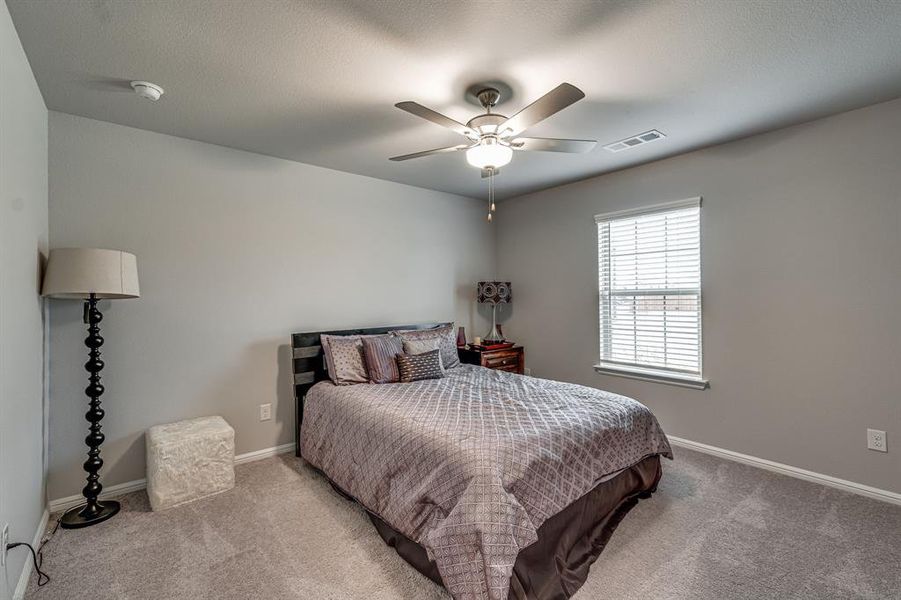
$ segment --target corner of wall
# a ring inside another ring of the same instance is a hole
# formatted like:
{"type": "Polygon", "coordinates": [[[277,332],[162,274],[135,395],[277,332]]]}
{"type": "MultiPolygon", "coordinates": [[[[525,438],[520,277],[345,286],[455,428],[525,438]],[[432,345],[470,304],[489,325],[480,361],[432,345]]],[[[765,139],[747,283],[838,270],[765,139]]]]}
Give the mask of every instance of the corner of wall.
{"type": "MultiPolygon", "coordinates": [[[[47,390],[47,312],[39,293],[40,282],[49,245],[48,178],[49,118],[47,108],[5,3],[0,3],[0,114],[3,134],[0,138],[0,196],[0,285],[3,289],[0,316],[0,463],[0,523],[9,524],[11,541],[31,542],[42,537],[46,513],[48,395],[47,390]]],[[[0,576],[0,598],[21,598],[28,583],[30,557],[26,552],[17,551],[8,555],[8,561],[0,576]]]]}

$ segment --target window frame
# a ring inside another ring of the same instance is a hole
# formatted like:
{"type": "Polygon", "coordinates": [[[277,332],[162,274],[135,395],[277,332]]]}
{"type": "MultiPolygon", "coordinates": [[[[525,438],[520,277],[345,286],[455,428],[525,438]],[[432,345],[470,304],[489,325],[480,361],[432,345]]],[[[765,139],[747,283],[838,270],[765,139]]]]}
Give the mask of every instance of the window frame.
{"type": "MultiPolygon", "coordinates": [[[[603,374],[697,389],[708,389],[709,381],[704,378],[703,344],[703,263],[702,256],[703,242],[701,234],[701,196],[680,200],[609,212],[595,215],[595,249],[599,260],[600,254],[598,225],[603,222],[688,208],[698,208],[698,224],[699,234],[698,251],[700,280],[697,292],[698,312],[698,373],[689,372],[643,365],[633,365],[603,361],[603,345],[606,338],[601,317],[603,299],[601,295],[600,264],[597,264],[598,307],[598,363],[594,365],[595,372],[603,374]]],[[[608,295],[609,302],[612,295],[608,295]]]]}

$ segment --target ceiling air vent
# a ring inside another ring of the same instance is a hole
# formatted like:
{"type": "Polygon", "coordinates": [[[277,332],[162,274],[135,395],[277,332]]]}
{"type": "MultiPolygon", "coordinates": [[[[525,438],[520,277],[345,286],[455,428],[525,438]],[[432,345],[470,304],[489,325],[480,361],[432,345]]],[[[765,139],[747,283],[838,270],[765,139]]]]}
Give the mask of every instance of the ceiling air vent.
{"type": "Polygon", "coordinates": [[[629,149],[644,144],[663,139],[667,136],[658,130],[651,130],[613,143],[604,146],[605,149],[614,153],[629,149]]]}

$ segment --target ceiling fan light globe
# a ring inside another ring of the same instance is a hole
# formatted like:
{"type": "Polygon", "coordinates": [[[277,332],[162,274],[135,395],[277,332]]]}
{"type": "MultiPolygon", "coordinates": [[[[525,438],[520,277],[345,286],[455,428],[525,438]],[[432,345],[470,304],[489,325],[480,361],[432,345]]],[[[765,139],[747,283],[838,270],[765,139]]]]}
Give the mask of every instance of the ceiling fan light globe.
{"type": "Polygon", "coordinates": [[[513,153],[512,149],[507,146],[495,143],[486,144],[482,143],[467,150],[466,153],[467,162],[474,167],[481,169],[498,169],[510,163],[513,153]]]}

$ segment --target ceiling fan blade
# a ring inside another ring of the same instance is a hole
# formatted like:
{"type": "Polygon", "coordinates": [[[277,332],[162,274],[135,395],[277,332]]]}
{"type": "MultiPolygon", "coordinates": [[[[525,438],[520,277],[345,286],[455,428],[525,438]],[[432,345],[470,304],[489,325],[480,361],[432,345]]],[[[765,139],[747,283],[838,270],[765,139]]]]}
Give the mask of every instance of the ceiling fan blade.
{"type": "Polygon", "coordinates": [[[585,153],[591,151],[597,144],[596,140],[559,139],[549,138],[518,137],[510,142],[511,147],[518,150],[559,152],[572,153],[585,153]]]}
{"type": "Polygon", "coordinates": [[[433,110],[412,101],[406,101],[395,104],[396,107],[400,109],[444,127],[452,130],[462,135],[475,139],[479,134],[470,128],[461,123],[433,110]]]}
{"type": "Polygon", "coordinates": [[[560,111],[585,97],[584,92],[569,83],[563,83],[497,126],[499,131],[509,130],[503,136],[515,135],[560,111]]]}
{"type": "Polygon", "coordinates": [[[441,148],[418,152],[410,154],[393,157],[390,158],[391,161],[402,161],[436,154],[447,153],[466,149],[472,146],[463,144],[461,145],[441,148]]]}

